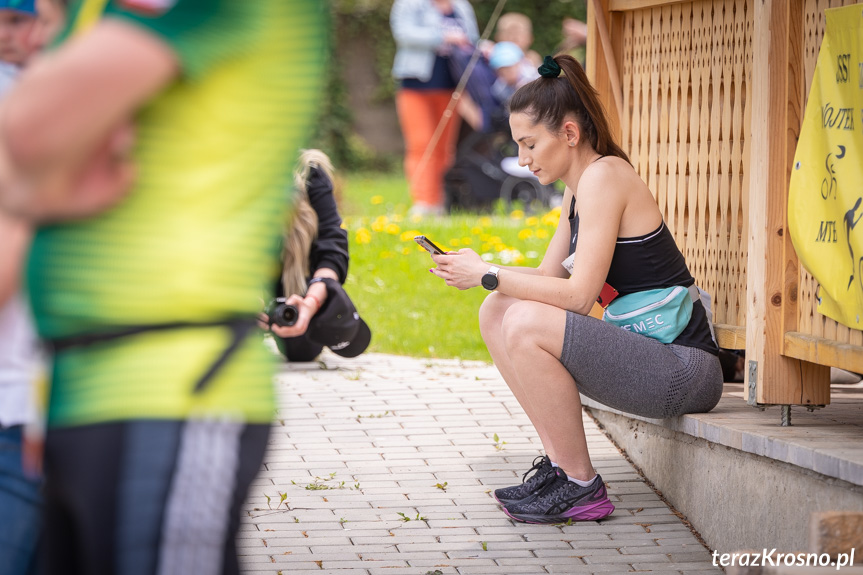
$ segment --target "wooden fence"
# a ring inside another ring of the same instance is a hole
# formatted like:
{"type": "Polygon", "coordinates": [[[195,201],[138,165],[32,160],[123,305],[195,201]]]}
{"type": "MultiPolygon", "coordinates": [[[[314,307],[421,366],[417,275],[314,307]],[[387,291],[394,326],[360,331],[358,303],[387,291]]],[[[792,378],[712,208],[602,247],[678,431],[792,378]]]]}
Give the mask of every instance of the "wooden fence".
{"type": "Polygon", "coordinates": [[[807,96],[825,27],[824,9],[856,2],[833,0],[593,0],[588,10],[588,74],[599,91],[624,148],[653,193],[699,285],[711,293],[718,338],[722,347],[747,350],[746,397],[751,404],[824,405],[830,402],[829,366],[863,372],[863,335],[819,314],[816,309],[816,281],[799,264],[787,230],[786,213],[790,172],[807,96]]]}

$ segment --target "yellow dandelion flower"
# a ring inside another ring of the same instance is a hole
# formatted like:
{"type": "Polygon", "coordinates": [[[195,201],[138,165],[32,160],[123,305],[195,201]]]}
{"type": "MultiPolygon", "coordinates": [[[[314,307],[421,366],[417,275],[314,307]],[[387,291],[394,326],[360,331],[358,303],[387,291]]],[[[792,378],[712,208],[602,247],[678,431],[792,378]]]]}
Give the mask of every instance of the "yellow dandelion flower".
{"type": "Polygon", "coordinates": [[[484,216],[479,219],[479,225],[484,228],[488,227],[492,225],[492,220],[489,216],[484,216]]]}
{"type": "Polygon", "coordinates": [[[556,207],[551,210],[542,216],[542,223],[545,225],[556,225],[560,218],[561,212],[561,207],[556,207]]]}
{"type": "Polygon", "coordinates": [[[540,221],[538,217],[534,216],[530,216],[532,217],[528,217],[525,221],[525,225],[533,227],[538,225],[540,221]]]}
{"type": "Polygon", "coordinates": [[[394,223],[390,223],[385,226],[385,232],[388,234],[392,235],[396,235],[400,234],[401,230],[401,228],[396,224],[394,223]]]}
{"type": "Polygon", "coordinates": [[[517,210],[513,210],[510,214],[511,219],[520,219],[524,218],[524,214],[523,210],[515,209],[517,210]]]}
{"type": "Polygon", "coordinates": [[[462,245],[471,245],[472,243],[472,238],[468,237],[462,237],[461,240],[462,245]]]}
{"type": "Polygon", "coordinates": [[[384,200],[383,196],[379,195],[375,195],[371,197],[370,201],[372,205],[378,205],[382,204],[384,200]]]}
{"type": "Polygon", "coordinates": [[[471,228],[470,233],[474,235],[478,235],[482,234],[483,230],[484,229],[478,226],[474,226],[476,227],[471,228]]]}
{"type": "Polygon", "coordinates": [[[371,234],[368,229],[362,227],[357,230],[355,238],[357,244],[369,244],[371,241],[371,234]]]}
{"type": "Polygon", "coordinates": [[[537,229],[535,233],[536,237],[540,239],[544,239],[548,238],[549,234],[547,230],[545,229],[537,229]]]}
{"type": "Polygon", "coordinates": [[[402,232],[399,239],[403,242],[413,241],[414,237],[422,233],[417,230],[407,230],[402,232]]]}
{"type": "Polygon", "coordinates": [[[523,241],[532,238],[534,235],[534,231],[528,228],[527,228],[520,230],[518,233],[518,239],[523,241]]]}
{"type": "Polygon", "coordinates": [[[380,232],[383,231],[386,224],[382,222],[378,221],[374,221],[371,225],[372,231],[376,232],[380,232]]]}

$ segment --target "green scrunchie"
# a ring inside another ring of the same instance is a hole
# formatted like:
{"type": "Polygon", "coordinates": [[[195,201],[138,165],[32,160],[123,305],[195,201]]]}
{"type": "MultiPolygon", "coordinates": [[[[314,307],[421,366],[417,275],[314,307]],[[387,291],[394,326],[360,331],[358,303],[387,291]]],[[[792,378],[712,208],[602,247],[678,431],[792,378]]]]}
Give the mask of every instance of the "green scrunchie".
{"type": "Polygon", "coordinates": [[[558,63],[554,60],[552,56],[545,56],[543,64],[537,69],[540,75],[545,78],[558,78],[562,70],[558,63]]]}

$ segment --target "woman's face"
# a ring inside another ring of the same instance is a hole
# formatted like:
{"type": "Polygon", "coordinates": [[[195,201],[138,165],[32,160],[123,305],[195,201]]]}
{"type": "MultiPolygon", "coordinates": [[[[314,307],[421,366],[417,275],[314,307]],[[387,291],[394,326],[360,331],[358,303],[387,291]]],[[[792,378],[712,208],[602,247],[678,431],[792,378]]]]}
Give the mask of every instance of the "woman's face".
{"type": "Polygon", "coordinates": [[[530,116],[522,112],[511,113],[510,124],[513,138],[518,145],[519,155],[519,165],[528,167],[544,186],[562,178],[571,165],[571,161],[567,152],[570,148],[565,132],[556,133],[550,132],[544,124],[535,124],[530,116]]]}

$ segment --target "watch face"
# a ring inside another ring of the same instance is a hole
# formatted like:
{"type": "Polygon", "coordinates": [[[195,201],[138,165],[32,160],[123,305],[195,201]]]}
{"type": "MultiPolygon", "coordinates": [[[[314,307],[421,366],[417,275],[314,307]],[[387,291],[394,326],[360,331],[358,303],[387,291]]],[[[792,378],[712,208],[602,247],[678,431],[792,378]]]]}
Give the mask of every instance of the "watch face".
{"type": "Polygon", "coordinates": [[[488,290],[494,290],[498,285],[498,279],[496,275],[490,273],[486,273],[482,278],[481,282],[483,287],[488,290]]]}

